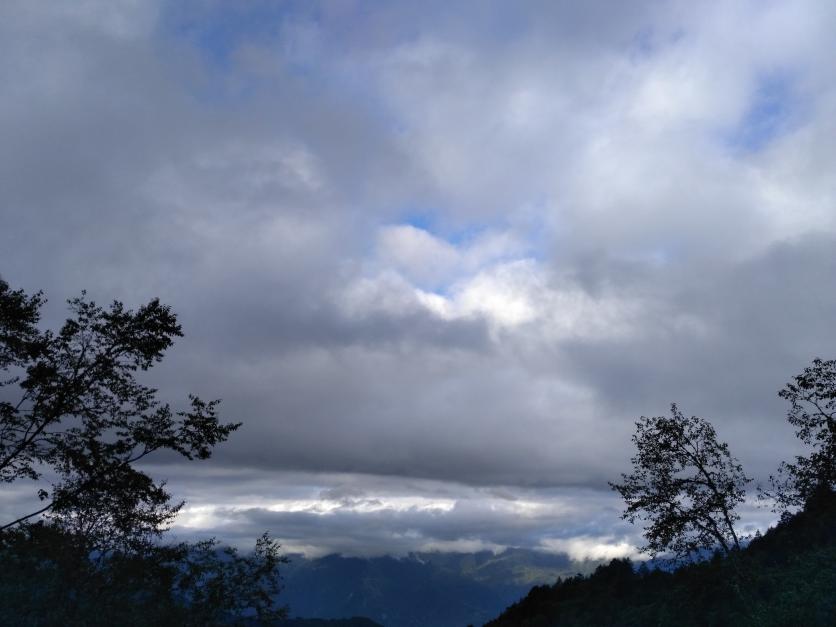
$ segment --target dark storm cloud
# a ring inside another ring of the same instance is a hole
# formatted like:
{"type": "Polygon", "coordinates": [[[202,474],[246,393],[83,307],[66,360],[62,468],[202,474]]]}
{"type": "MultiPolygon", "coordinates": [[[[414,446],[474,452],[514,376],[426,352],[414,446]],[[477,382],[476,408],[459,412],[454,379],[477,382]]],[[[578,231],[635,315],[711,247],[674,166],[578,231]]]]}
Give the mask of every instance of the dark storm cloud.
{"type": "Polygon", "coordinates": [[[192,502],[219,507],[246,528],[276,525],[297,545],[323,545],[330,532],[347,551],[374,546],[373,536],[394,551],[426,541],[532,546],[545,537],[625,537],[604,493],[580,505],[575,519],[550,511],[520,519],[526,490],[536,490],[539,503],[567,503],[566,489],[600,490],[627,465],[633,419],[664,413],[671,401],[712,420],[753,475],[763,476],[794,449],[775,391],[814,356],[834,356],[836,192],[832,177],[836,76],[830,66],[832,11],[813,3],[695,8],[689,3],[495,3],[393,3],[371,10],[354,3],[253,4],[247,10],[208,3],[76,3],[64,6],[22,2],[0,8],[0,136],[0,271],[11,284],[48,293],[47,321],[63,318],[62,300],[86,288],[100,302],[119,297],[133,306],[157,295],[177,311],[187,335],[149,377],[166,399],[184,398],[187,391],[224,399],[223,412],[245,424],[196,477],[172,462],[160,469],[192,502]],[[445,513],[388,505],[385,497],[426,494],[425,478],[447,486],[445,513]],[[780,123],[758,122],[766,76],[781,78],[780,123]],[[288,501],[346,502],[331,514],[287,510],[288,501]],[[255,505],[239,498],[246,482],[262,500],[255,505]],[[349,483],[322,479],[328,472],[354,476],[349,483]],[[305,472],[293,486],[278,478],[305,472]],[[269,511],[271,497],[288,511],[269,511]]]}
{"type": "Polygon", "coordinates": [[[785,420],[787,405],[776,396],[779,389],[816,356],[836,354],[836,342],[827,329],[836,311],[836,296],[829,288],[836,273],[836,237],[817,235],[775,244],[761,255],[733,265],[724,265],[723,271],[708,272],[697,266],[652,279],[655,290],[661,282],[670,283],[653,326],[638,336],[615,342],[576,342],[565,347],[580,379],[593,382],[611,412],[639,415],[657,415],[667,412],[665,401],[679,403],[682,410],[711,418],[757,476],[765,477],[790,446],[791,431],[785,420]]]}

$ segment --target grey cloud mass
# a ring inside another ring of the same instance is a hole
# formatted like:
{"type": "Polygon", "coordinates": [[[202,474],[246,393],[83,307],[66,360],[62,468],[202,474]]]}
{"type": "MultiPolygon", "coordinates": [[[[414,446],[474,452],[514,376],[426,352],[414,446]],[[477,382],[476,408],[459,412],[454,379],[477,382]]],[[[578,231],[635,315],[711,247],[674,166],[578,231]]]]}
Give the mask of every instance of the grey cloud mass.
{"type": "MultiPolygon", "coordinates": [[[[671,402],[711,420],[752,476],[763,478],[796,449],[777,390],[815,356],[835,357],[836,253],[836,131],[835,10],[822,2],[732,2],[709,6],[683,2],[389,3],[374,7],[358,2],[165,3],[92,0],[74,3],[5,2],[0,11],[0,274],[13,285],[48,294],[47,323],[63,319],[63,301],[85,289],[100,302],[118,298],[134,306],[157,295],[178,313],[186,335],[147,379],[172,401],[191,393],[222,398],[224,414],[245,424],[208,464],[183,466],[166,458],[155,468],[188,503],[177,533],[216,534],[237,541],[269,528],[288,546],[314,554],[517,546],[628,555],[639,535],[618,521],[618,506],[605,484],[627,468],[634,419],[664,413],[671,402]]],[[[763,527],[770,515],[750,507],[743,524],[763,527]]]]}

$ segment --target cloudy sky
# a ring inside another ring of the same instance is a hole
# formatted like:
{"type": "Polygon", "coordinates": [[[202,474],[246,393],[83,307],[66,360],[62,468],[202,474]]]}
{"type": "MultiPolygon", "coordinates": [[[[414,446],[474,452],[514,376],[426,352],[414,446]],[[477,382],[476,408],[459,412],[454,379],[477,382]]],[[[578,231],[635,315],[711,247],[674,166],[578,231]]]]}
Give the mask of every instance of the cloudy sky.
{"type": "MultiPolygon", "coordinates": [[[[64,300],[85,289],[100,302],[118,298],[135,306],[157,295],[175,308],[186,334],[148,378],[175,405],[190,392],[223,399],[224,416],[245,424],[209,463],[181,465],[161,460],[154,470],[188,503],[176,531],[244,542],[269,528],[289,550],[360,554],[524,546],[598,557],[631,553],[639,532],[618,521],[620,503],[605,485],[628,468],[633,422],[641,415],[663,415],[673,400],[687,413],[709,418],[751,475],[763,479],[795,446],[777,390],[815,356],[836,357],[836,141],[836,5],[818,0],[729,2],[432,2],[202,2],[8,0],[0,4],[0,272],[11,285],[48,294],[47,320],[61,321],[64,300]]],[[[764,525],[771,514],[747,506],[743,524],[764,525]]]]}

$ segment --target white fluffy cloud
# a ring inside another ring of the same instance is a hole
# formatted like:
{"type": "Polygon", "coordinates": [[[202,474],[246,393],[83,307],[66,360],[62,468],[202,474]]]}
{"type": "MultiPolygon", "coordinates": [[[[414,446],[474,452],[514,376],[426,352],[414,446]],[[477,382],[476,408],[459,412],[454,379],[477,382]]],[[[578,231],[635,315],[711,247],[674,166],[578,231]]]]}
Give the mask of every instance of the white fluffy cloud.
{"type": "Polygon", "coordinates": [[[554,538],[543,540],[543,547],[549,551],[568,554],[570,558],[577,561],[592,560],[609,560],[621,558],[641,559],[642,555],[637,547],[626,542],[617,540],[611,536],[599,537],[577,536],[569,539],[554,538]]]}

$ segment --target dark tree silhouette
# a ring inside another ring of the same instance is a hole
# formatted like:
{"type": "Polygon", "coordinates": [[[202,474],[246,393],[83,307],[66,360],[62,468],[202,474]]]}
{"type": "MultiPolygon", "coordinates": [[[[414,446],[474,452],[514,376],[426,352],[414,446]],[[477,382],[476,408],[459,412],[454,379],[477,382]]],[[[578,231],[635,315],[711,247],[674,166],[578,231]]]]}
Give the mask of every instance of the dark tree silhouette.
{"type": "Polygon", "coordinates": [[[655,556],[668,552],[677,558],[684,558],[701,549],[719,548],[726,554],[741,547],[734,525],[739,518],[734,509],[745,497],[745,486],[749,481],[737,460],[730,455],[727,444],[717,441],[716,432],[709,422],[696,416],[686,417],[672,404],[670,417],[642,417],[636,424],[636,432],[632,439],[638,451],[632,459],[633,473],[622,475],[622,483],[609,483],[621,495],[627,506],[621,518],[634,523],[638,520],[647,522],[644,534],[647,544],[641,549],[655,556]]]}
{"type": "Polygon", "coordinates": [[[206,402],[193,396],[187,411],[176,412],[156,399],[156,391],[137,382],[135,372],[150,368],[183,332],[171,310],[156,299],[132,312],[116,301],[105,310],[83,296],[69,301],[71,315],[57,333],[37,330],[42,296],[28,297],[0,282],[0,321],[3,344],[0,350],[0,367],[9,374],[0,385],[18,388],[17,400],[0,404],[0,479],[7,483],[23,478],[42,480],[49,471],[49,487],[37,491],[44,505],[0,526],[6,528],[42,514],[90,538],[97,537],[102,543],[141,542],[161,532],[179,509],[162,485],[137,468],[135,463],[164,448],[190,458],[208,459],[214,446],[239,427],[240,423],[221,424],[216,414],[217,401],[206,402]]]}
{"type": "Polygon", "coordinates": [[[794,462],[782,462],[777,475],[770,477],[770,489],[762,490],[762,495],[775,500],[777,510],[785,511],[792,507],[800,507],[820,488],[836,489],[836,360],[824,361],[817,358],[801,374],[796,376],[779,393],[780,397],[790,402],[791,406],[788,412],[788,420],[796,429],[796,436],[811,449],[807,456],[797,455],[794,462]]]}
{"type": "MultiPolygon", "coordinates": [[[[24,581],[16,599],[34,599],[46,592],[34,591],[51,563],[59,584],[53,587],[60,624],[96,620],[84,611],[82,600],[99,598],[107,590],[124,590],[111,605],[131,614],[131,602],[152,599],[162,607],[189,607],[188,616],[170,610],[175,624],[225,624],[244,612],[269,621],[284,616],[284,609],[275,607],[274,598],[278,588],[278,544],[266,536],[260,539],[252,556],[241,557],[232,549],[221,549],[214,540],[165,546],[158,542],[183,504],[174,503],[163,482],[156,481],[136,465],[158,451],[172,451],[190,460],[210,458],[214,446],[226,440],[241,424],[219,422],[216,402],[190,396],[187,408],[179,412],[157,399],[157,391],[138,382],[135,375],[155,365],[182,331],[172,310],[155,299],[133,311],[116,301],[104,309],[82,295],[69,301],[70,316],[57,332],[39,330],[43,294],[30,296],[0,280],[0,482],[32,481],[41,506],[0,523],[0,556],[12,581],[24,581]]],[[[112,615],[110,624],[125,623],[112,615]]]]}
{"type": "Polygon", "coordinates": [[[67,625],[155,627],[185,627],[274,625],[286,616],[286,608],[278,606],[276,599],[280,584],[278,565],[288,560],[278,553],[278,543],[262,535],[252,553],[240,554],[233,548],[219,546],[215,540],[186,543],[149,545],[137,550],[91,554],[85,538],[77,534],[70,534],[51,524],[35,523],[17,526],[0,534],[0,599],[0,625],[37,625],[61,627],[67,625]]]}

